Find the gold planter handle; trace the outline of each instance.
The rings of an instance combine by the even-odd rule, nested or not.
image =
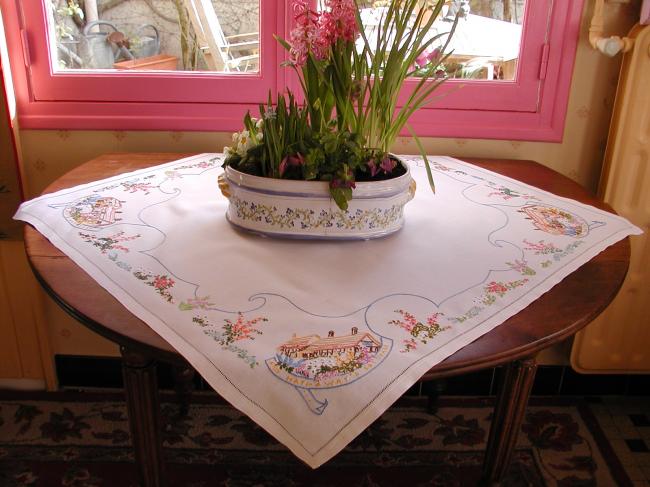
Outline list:
[[[218,185],[221,192],[225,197],[229,199],[231,195],[229,184],[226,178],[224,173],[223,173],[218,176]]]
[[[409,190],[408,188],[409,196],[408,201],[412,200],[414,198],[416,189],[417,187],[416,181],[413,179],[412,179],[409,185]]]

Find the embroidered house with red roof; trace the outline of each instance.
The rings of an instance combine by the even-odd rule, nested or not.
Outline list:
[[[295,335],[288,341],[279,346],[279,351],[283,354],[292,358],[311,359],[321,357],[329,357],[335,355],[353,354],[355,355],[364,350],[370,353],[375,353],[381,348],[381,343],[373,336],[367,332],[359,334],[357,327],[353,327],[350,334],[336,337],[333,331],[329,331],[328,336],[323,338],[316,334],[300,337]]]

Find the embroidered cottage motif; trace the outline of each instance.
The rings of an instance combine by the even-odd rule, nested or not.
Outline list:
[[[538,229],[551,234],[569,236],[577,238],[586,236],[589,231],[589,226],[584,219],[565,210],[554,207],[542,205],[530,205],[518,210],[525,214],[527,218],[532,220],[534,226]]]
[[[110,197],[102,197],[98,195],[90,195],[75,202],[65,207],[63,214],[65,219],[74,226],[85,229],[94,229],[108,226],[120,220],[118,216],[121,212],[122,202],[116,198]]]
[[[326,338],[317,334],[298,336],[296,334],[279,346],[275,357],[266,361],[269,370],[281,380],[294,386],[312,412],[321,415],[327,406],[327,400],[321,401],[314,395],[312,389],[324,389],[346,385],[361,377],[370,371],[384,359],[390,348],[385,340],[369,332],[359,332],[358,327],[353,327],[348,335],[335,336],[335,331],[329,331]]]

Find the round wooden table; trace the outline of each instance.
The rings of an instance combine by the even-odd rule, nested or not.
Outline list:
[[[597,316],[612,301],[622,284],[629,266],[630,250],[629,239],[624,239],[592,259],[522,311],[434,367],[423,376],[423,380],[433,380],[499,365],[506,367],[490,430],[484,464],[484,483],[493,485],[501,479],[510,461],[530,393],[536,369],[535,357],[538,352],[573,335]],[[36,277],[52,298],[81,323],[106,338],[120,345],[123,359],[124,380],[131,431],[142,484],[146,486],[164,485],[164,467],[160,427],[160,411],[155,367],[158,360],[189,368],[183,358],[148,326],[129,312],[111,295],[32,227],[25,228],[26,252]],[[471,163],[557,194],[610,211],[612,210],[570,179],[533,161],[465,159]],[[46,193],[175,160],[192,154],[115,154],[103,155],[80,166],[61,177],[46,189]]]

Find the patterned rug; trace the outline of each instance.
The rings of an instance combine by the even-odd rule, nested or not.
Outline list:
[[[335,458],[316,470],[311,470],[243,415],[212,395],[196,394],[187,417],[178,417],[179,406],[171,401],[162,404],[168,485],[193,487],[212,486],[368,486],[472,486],[478,483],[491,414],[491,400],[476,398],[441,398],[438,413],[427,414],[425,398],[403,398]],[[71,486],[75,487],[136,486],[137,481],[124,402],[119,394],[66,393],[0,393],[0,486]],[[534,399],[526,415],[513,461],[503,486],[632,486],[586,403],[566,398]],[[164,395],[163,401],[173,400],[173,396]]]

